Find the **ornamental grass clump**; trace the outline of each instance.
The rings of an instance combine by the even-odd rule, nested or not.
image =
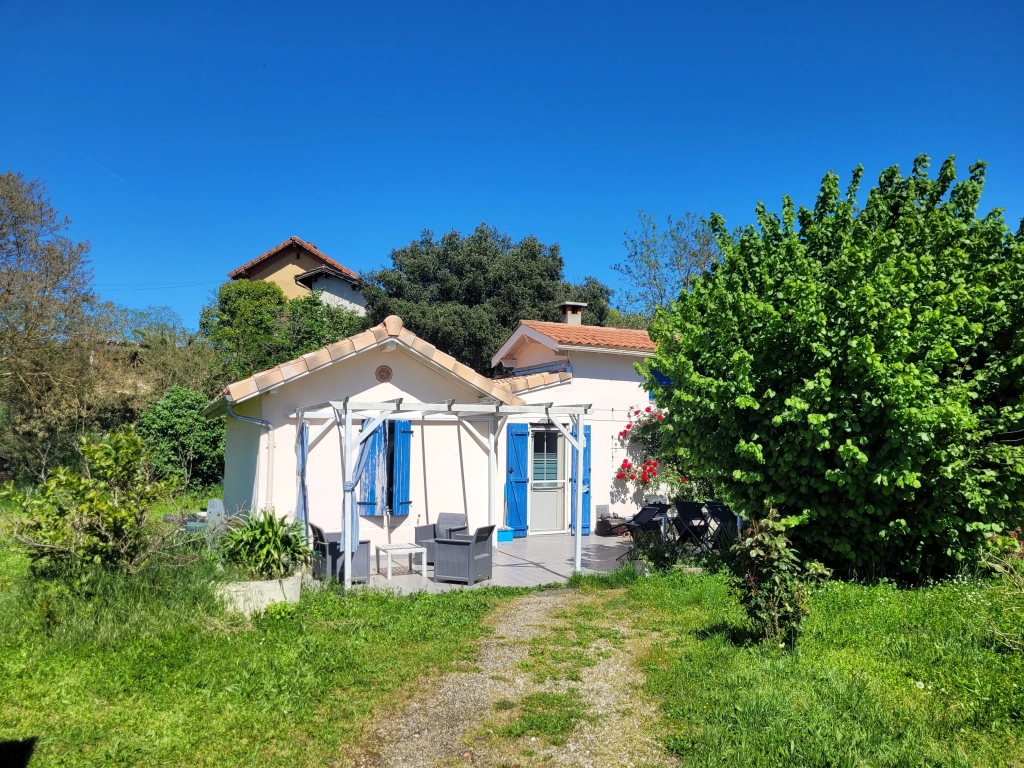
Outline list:
[[[733,556],[730,565],[734,592],[744,607],[756,636],[767,641],[783,637],[793,641],[805,616],[809,614],[809,587],[830,577],[831,572],[817,561],[801,562],[786,534],[786,524],[772,507],[765,518],[750,525],[739,536],[731,548]]]
[[[269,509],[257,514],[250,514],[241,526],[228,529],[220,541],[220,553],[225,563],[240,567],[253,579],[266,580],[287,578],[300,570],[311,562],[312,554],[308,546],[302,523],[298,521],[287,522],[285,515],[278,518]]]

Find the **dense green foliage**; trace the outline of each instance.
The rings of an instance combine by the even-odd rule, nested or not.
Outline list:
[[[922,155],[907,178],[895,166],[884,171],[861,211],[854,204],[862,170],[857,170],[845,198],[840,195],[836,174],[826,175],[814,210],[796,209],[787,197],[780,217],[758,206],[758,225],[730,238],[720,217],[713,218],[724,260],[658,318],[651,333],[660,346],[651,366],[673,381],[665,386],[649,375],[649,384],[667,414],[663,427],[673,448],[748,517],[755,517],[766,500],[800,522],[793,535],[804,554],[845,570],[923,574],[948,571],[976,551],[984,536],[1019,521],[1024,491],[1024,445],[1011,444],[1024,426],[1024,369],[1024,230],[1014,238],[997,210],[982,218],[976,217],[986,166],[974,164],[969,178],[956,183],[952,158],[932,180]]]
[[[196,486],[200,487],[213,485],[223,479],[225,439],[224,417],[208,418],[202,413],[209,400],[203,393],[174,385],[165,395],[140,416],[137,429],[149,452],[150,462],[158,476],[175,479],[181,487]]]
[[[828,577],[829,572],[816,562],[801,563],[787,536],[785,524],[781,521],[776,510],[771,509],[766,517],[747,526],[740,534],[731,547],[730,567],[733,573],[732,585],[735,594],[746,611],[751,626],[758,637],[770,640],[782,637],[792,642],[809,610],[809,591],[813,584]]]
[[[588,302],[582,318],[584,324],[605,325],[620,315],[610,313],[608,302],[613,291],[591,276],[578,285],[564,281],[564,264],[557,245],[544,245],[531,235],[518,242],[482,223],[472,234],[464,237],[454,230],[436,240],[431,231],[424,231],[420,239],[390,253],[392,266],[364,275],[364,295],[368,304],[368,317],[372,323],[380,323],[387,315],[399,315],[410,330],[485,376],[491,371],[490,358],[522,319],[558,321],[557,304],[567,300]]]
[[[34,573],[79,583],[99,569],[133,573],[143,568],[153,554],[153,538],[149,529],[149,511],[156,500],[165,494],[165,485],[152,481],[143,440],[130,428],[93,441],[82,438],[79,443],[84,467],[81,473],[58,467],[36,489],[22,490],[9,483],[0,494],[4,502],[13,508],[10,523],[15,540],[29,554]]]
[[[276,517],[272,511],[268,510],[259,513],[251,513],[240,526],[230,528],[219,540],[219,549],[225,563],[242,567],[252,579],[280,579],[290,576],[311,561],[311,552],[307,543],[302,522],[295,520],[288,522],[286,516]]]
[[[225,283],[219,289],[216,300],[202,309],[200,320],[200,330],[223,358],[225,379],[234,381],[315,350],[360,331],[365,326],[364,319],[351,310],[326,304],[317,293],[289,300],[275,283],[263,281],[236,280]]]
[[[417,675],[443,670],[472,656],[484,616],[517,591],[490,589],[401,596],[379,591],[356,591],[344,597],[330,588],[303,593],[301,602],[290,611],[272,611],[249,622],[221,613],[211,587],[219,578],[215,561],[202,560],[184,568],[153,568],[130,579],[109,573],[88,601],[72,593],[43,598],[37,581],[27,578],[25,559],[0,544],[0,702],[0,742],[38,737],[31,767],[66,766],[172,766],[218,767],[286,764],[298,768],[329,765],[348,750],[375,711]]]
[[[660,731],[668,748],[688,766],[742,768],[833,768],[843,766],[966,768],[1020,764],[1024,757],[1024,655],[1004,652],[993,640],[990,626],[993,615],[1007,612],[994,601],[998,583],[959,580],[909,591],[887,584],[868,586],[832,581],[811,593],[810,612],[795,648],[779,649],[775,643],[748,643],[750,625],[725,576],[656,575],[639,580],[625,569],[607,577],[578,577],[576,584],[589,589],[605,581],[627,589],[622,597],[609,596],[607,611],[623,610],[655,641],[640,662],[647,672],[647,692],[660,701],[664,716]]]

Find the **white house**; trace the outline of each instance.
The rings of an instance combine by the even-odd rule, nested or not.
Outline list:
[[[373,543],[412,541],[414,526],[432,521],[443,511],[467,514],[470,530],[490,523],[507,524],[519,536],[564,533],[570,529],[575,465],[565,435],[550,422],[556,418],[568,431],[570,418],[526,404],[587,405],[583,477],[583,534],[589,533],[592,505],[618,507],[620,512],[635,512],[635,502],[616,493],[613,472],[627,450],[618,440],[629,407],[647,400],[633,363],[653,354],[654,346],[646,332],[579,325],[580,304],[562,305],[562,323],[522,322],[491,361],[512,369],[515,375],[502,379],[487,379],[405,329],[400,318],[393,316],[374,328],[228,386],[206,410],[209,415],[228,413],[224,493],[227,510],[272,508],[280,514],[294,514],[297,491],[297,425],[302,417],[312,426],[306,474],[310,521],[328,530],[340,529],[342,509],[342,440],[331,411],[313,406],[344,398],[363,402],[442,403],[433,413],[397,411],[375,429],[370,441],[371,460],[355,494],[361,516],[360,537]],[[444,402],[466,404],[494,404],[494,412],[457,415],[445,411]],[[370,414],[355,414],[355,430],[371,421]]]

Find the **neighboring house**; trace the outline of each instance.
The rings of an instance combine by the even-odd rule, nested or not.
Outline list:
[[[277,284],[287,298],[296,298],[307,295],[313,291],[320,291],[324,302],[332,305],[345,307],[364,315],[366,302],[360,291],[360,279],[358,274],[319,251],[314,244],[294,236],[227,274],[232,279],[264,280]]]
[[[618,439],[629,408],[648,398],[632,365],[655,349],[646,332],[575,325],[581,305],[563,305],[563,323],[522,322],[494,358],[520,374],[506,379],[487,379],[405,329],[400,318],[392,316],[368,331],[231,385],[206,410],[210,415],[228,412],[224,494],[228,510],[274,508],[279,514],[294,514],[297,488],[297,412],[313,405],[347,397],[360,402],[383,402],[400,398],[407,403],[499,403],[500,407],[547,403],[562,405],[592,404],[584,429],[591,439],[584,452],[582,533],[590,533],[591,505],[617,505],[623,513],[636,511],[636,499],[615,498],[613,471],[627,451]],[[467,514],[471,529],[488,524],[488,443],[495,444],[498,505],[496,523],[507,523],[517,536],[568,532],[575,464],[562,434],[536,412],[467,422],[445,413],[396,415],[373,431],[369,467],[355,494],[362,517],[361,536],[376,543],[413,540],[413,528],[447,512]],[[312,435],[306,473],[310,521],[329,530],[340,529],[342,496],[341,441],[332,415],[307,416]]]

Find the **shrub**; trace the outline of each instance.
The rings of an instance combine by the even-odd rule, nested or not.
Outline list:
[[[770,509],[767,517],[750,525],[741,533],[731,548],[734,558],[730,561],[734,591],[745,609],[756,634],[765,639],[773,639],[782,635],[793,638],[798,631],[803,618],[809,613],[808,586],[829,576],[830,572],[817,562],[801,563],[785,532],[786,526],[775,509]]]
[[[1015,524],[1024,495],[1024,443],[1013,444],[1024,422],[1024,326],[1019,319],[1024,313],[1024,227],[1014,238],[997,210],[980,219],[976,215],[985,177],[985,163],[972,165],[970,178],[957,182],[952,157],[931,180],[926,156],[920,156],[906,179],[895,166],[884,171],[860,211],[855,198],[863,171],[858,167],[845,197],[840,195],[837,175],[826,174],[814,210],[797,209],[786,196],[780,217],[757,205],[758,226],[729,237],[721,217],[713,217],[724,259],[656,319],[650,331],[659,348],[648,366],[648,386],[666,415],[661,425],[668,447],[749,518],[767,498],[785,515],[802,518],[792,533],[804,552],[849,572],[942,574],[975,555],[983,538]]]
[[[182,487],[195,486],[205,487],[218,483],[224,476],[225,423],[223,417],[212,419],[205,417],[202,412],[208,401],[203,393],[176,385],[139,417],[138,430],[149,451],[152,466],[159,476],[179,480]]]
[[[284,516],[277,518],[270,509],[258,514],[250,514],[242,525],[228,530],[221,539],[220,552],[226,563],[242,567],[253,579],[275,579],[286,578],[311,562],[311,552],[307,544],[302,524],[298,521],[287,522]]]
[[[11,524],[13,539],[28,553],[34,574],[82,581],[95,567],[133,573],[143,568],[160,548],[161,541],[150,528],[148,514],[152,504],[167,492],[165,484],[152,481],[143,441],[130,427],[95,441],[81,437],[79,448],[84,469],[80,474],[60,467],[37,489],[18,490],[9,482],[0,493],[14,508]]]

